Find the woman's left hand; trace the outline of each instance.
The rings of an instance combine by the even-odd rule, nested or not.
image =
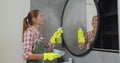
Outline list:
[[[52,51],[54,47],[54,44],[52,44],[49,42],[45,42],[45,51]]]

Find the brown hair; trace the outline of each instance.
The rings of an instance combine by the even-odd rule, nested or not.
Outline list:
[[[32,10],[28,13],[27,17],[24,18],[23,23],[23,33],[24,35],[24,31],[30,26],[33,25],[32,18],[35,17],[36,19],[40,11],[38,10]]]
[[[93,15],[92,21],[94,21],[94,18],[99,16],[96,15],[94,17]]]
[[[33,25],[32,19],[33,17],[37,18],[37,17],[40,12],[39,10],[32,10],[28,13],[27,18],[26,16],[23,20],[23,28],[22,39],[23,41],[24,36],[24,32],[28,27]]]

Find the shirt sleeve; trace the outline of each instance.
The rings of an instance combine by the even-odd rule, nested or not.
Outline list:
[[[23,55],[25,59],[29,57],[32,53],[33,41],[33,34],[32,30],[26,30],[24,33],[23,48],[24,49],[23,53],[24,51]]]

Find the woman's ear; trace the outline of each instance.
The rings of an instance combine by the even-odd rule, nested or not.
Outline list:
[[[36,21],[36,18],[34,17],[33,16],[32,21]]]

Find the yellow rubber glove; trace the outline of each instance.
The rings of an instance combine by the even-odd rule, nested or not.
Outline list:
[[[50,39],[50,41],[52,44],[56,44],[55,43],[57,39],[60,44],[61,42],[61,38],[60,38],[62,33],[63,33],[62,27],[59,27],[61,28],[57,28],[59,29],[54,33]]]
[[[78,36],[78,43],[85,43],[84,32],[81,28],[78,28],[78,32],[77,30]]]
[[[47,60],[51,61],[57,58],[60,58],[61,56],[61,54],[55,53],[44,53],[44,59],[42,60]]]
[[[58,28],[58,30],[59,31],[56,37],[56,42],[57,44],[61,44],[62,42],[61,34],[63,33],[62,27]]]
[[[56,40],[56,32],[55,32],[50,39],[51,44],[55,44]]]

